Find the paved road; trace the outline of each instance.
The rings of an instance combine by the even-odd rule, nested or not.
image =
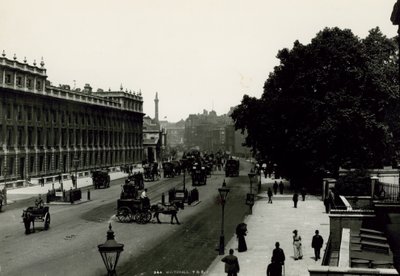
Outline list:
[[[0,240],[0,275],[104,275],[105,269],[97,249],[97,245],[105,241],[109,223],[111,220],[117,241],[126,244],[120,259],[119,271],[121,275],[154,275],[154,271],[173,271],[184,268],[206,269],[218,254],[214,249],[218,242],[220,227],[221,207],[215,202],[218,194],[217,188],[221,186],[224,176],[221,172],[208,179],[208,185],[198,187],[200,194],[201,203],[195,206],[187,207],[178,214],[182,224],[178,226],[169,224],[170,217],[161,216],[162,224],[150,223],[145,225],[120,223],[115,221],[116,201],[120,193],[120,186],[124,180],[114,181],[110,189],[92,190],[92,201],[74,205],[50,205],[51,223],[49,231],[44,231],[41,224],[37,225],[39,230],[30,235],[25,235],[21,219],[22,209],[28,207],[16,203],[0,215],[0,232],[2,236]],[[233,234],[234,227],[243,217],[248,208],[243,208],[244,197],[243,193],[248,188],[247,167],[240,178],[227,178],[228,186],[232,188],[226,208],[226,240],[230,239]],[[150,183],[146,182],[152,202],[159,201],[161,197],[161,192],[166,191],[173,186],[180,185],[183,180],[179,177]],[[144,271],[138,268],[147,267]],[[187,188],[191,188],[190,181]],[[143,272],[147,274],[138,274]]]
[[[204,275],[200,272],[205,272],[218,254],[216,250],[219,240],[221,225],[221,207],[217,202],[218,190],[223,181],[224,177],[221,171],[221,175],[215,175],[209,179],[206,186],[199,187],[200,191],[201,203],[194,207],[189,207],[185,209],[186,214],[182,219],[182,225],[173,227],[173,232],[152,247],[147,247],[147,250],[138,256],[132,258],[118,269],[118,275],[156,275],[161,272],[164,275]],[[249,184],[247,173],[250,167],[242,166],[247,168],[242,171],[241,177],[226,178],[227,185],[230,189],[227,203],[225,207],[225,235],[227,241],[231,239],[237,224],[242,221],[249,210],[244,204],[245,196],[249,189]]]

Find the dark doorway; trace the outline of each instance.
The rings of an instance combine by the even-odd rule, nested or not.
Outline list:
[[[20,177],[21,179],[25,179],[25,159],[26,158],[22,157],[20,159],[19,169]]]
[[[63,173],[66,173],[67,171],[67,155],[63,155],[63,162],[62,166],[63,170]]]

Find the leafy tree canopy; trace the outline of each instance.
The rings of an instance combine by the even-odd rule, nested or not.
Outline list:
[[[292,49],[283,49],[279,51],[277,57],[280,63],[269,76],[264,86],[264,91],[260,99],[244,96],[241,103],[232,114],[236,129],[247,130],[246,145],[251,147],[270,162],[277,164],[280,174],[290,179],[298,185],[306,185],[313,182],[313,177],[321,177],[322,173],[329,170],[335,175],[340,167],[365,168],[378,167],[391,161],[395,153],[394,140],[399,136],[400,130],[396,122],[400,121],[396,47],[395,40],[385,37],[378,28],[372,29],[366,39],[360,39],[347,29],[325,28],[307,46],[295,41]]]

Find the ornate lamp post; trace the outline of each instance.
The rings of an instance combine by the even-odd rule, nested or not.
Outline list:
[[[100,253],[107,270],[108,274],[108,276],[116,276],[116,268],[119,258],[120,254],[123,250],[124,244],[117,243],[115,239],[114,238],[114,232],[112,231],[111,222],[109,225],[109,229],[107,232],[107,239],[105,243],[103,244],[98,245],[98,249]]]
[[[230,189],[226,187],[226,184],[225,179],[224,181],[221,188],[218,189],[220,197],[222,209],[221,229],[221,232],[219,246],[219,255],[223,255],[225,254],[224,249],[225,249],[224,234],[224,208],[227,197],[229,193]]]
[[[251,170],[249,174],[248,174],[250,182],[250,192],[251,193],[247,194],[246,201],[246,203],[249,207],[250,214],[252,214],[252,208],[254,204],[254,196],[252,186],[252,184],[254,180],[254,178],[257,174],[252,171],[254,170]]]

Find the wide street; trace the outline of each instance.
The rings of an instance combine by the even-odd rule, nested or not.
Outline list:
[[[33,204],[34,200],[23,201],[27,206],[18,203],[7,207],[0,215],[0,231],[2,235],[0,242],[0,275],[105,275],[105,269],[96,245],[105,242],[109,222],[111,222],[117,241],[125,245],[117,270],[120,275],[153,275],[159,271],[173,275],[185,271],[205,271],[217,255],[216,249],[219,240],[221,219],[221,207],[218,203],[218,190],[225,177],[222,171],[216,171],[207,181],[207,185],[198,187],[201,201],[193,206],[187,206],[177,214],[182,225],[170,225],[170,216],[160,215],[163,224],[153,222],[143,225],[132,223],[125,224],[117,221],[114,215],[116,211],[116,202],[119,196],[123,179],[113,181],[110,189],[92,190],[91,196],[92,200],[72,205],[50,205],[51,222],[49,231],[44,231],[41,223],[36,224],[37,231],[30,235],[25,235],[21,215],[23,209]],[[241,222],[248,210],[244,203],[245,196],[249,188],[248,172],[250,167],[249,163],[241,160],[241,176],[234,178],[226,178],[227,186],[231,189],[225,209],[225,229],[226,241],[232,237],[237,223]],[[160,201],[162,192],[166,192],[173,186],[182,185],[182,176],[145,183],[152,203]],[[187,189],[192,189],[191,180],[187,178]]]

